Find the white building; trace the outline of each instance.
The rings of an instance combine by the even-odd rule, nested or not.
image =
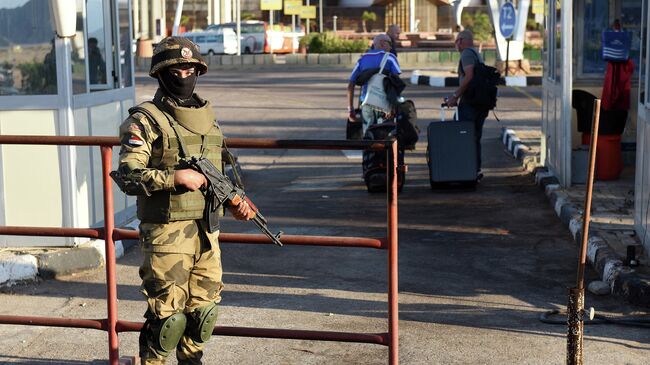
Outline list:
[[[58,38],[55,34],[49,0],[2,0],[0,4],[0,133],[4,135],[31,135],[116,136],[120,124],[135,101],[130,0],[76,0],[77,11],[76,34],[73,38]],[[98,147],[73,147],[1,145],[0,150],[0,226],[40,226],[84,228],[101,225],[104,219],[103,212],[100,156]],[[72,245],[75,241],[70,238],[44,238],[0,236],[0,246]],[[115,207],[118,223],[126,218],[127,198],[116,188]]]
[[[645,54],[648,47],[648,5],[646,0],[545,0],[545,25],[542,127],[542,162],[559,180],[564,187],[572,184],[572,150],[579,146],[581,137],[577,129],[576,113],[572,106],[572,95],[574,90],[584,90],[600,98],[603,85],[606,64],[600,54],[602,31],[611,27],[618,18],[624,30],[632,32],[632,42],[630,57],[635,62],[635,71],[632,81],[630,109],[622,137],[623,144],[636,145],[635,210],[635,227],[639,237],[644,237],[649,227],[650,162],[650,103],[642,95],[648,95],[648,66]],[[646,242],[646,253],[650,248],[650,242]]]

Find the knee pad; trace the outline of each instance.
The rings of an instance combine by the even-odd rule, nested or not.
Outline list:
[[[167,354],[176,348],[177,345],[185,330],[187,322],[187,316],[183,313],[178,313],[163,319],[156,319],[151,322],[151,330],[153,337],[153,345],[159,348],[163,353]]]
[[[207,342],[211,336],[217,320],[218,311],[218,307],[216,303],[212,303],[207,306],[195,309],[194,311],[188,314],[189,319],[188,328],[188,335],[195,341],[201,343]]]

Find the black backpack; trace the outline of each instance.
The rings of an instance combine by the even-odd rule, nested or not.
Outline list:
[[[498,90],[497,86],[501,79],[501,75],[495,67],[488,66],[481,62],[477,62],[474,67],[474,74],[467,89],[463,94],[463,101],[483,110],[491,110],[496,107]],[[477,52],[473,48],[469,48],[476,54],[478,60],[480,60]]]
[[[415,149],[415,145],[419,138],[419,128],[417,125],[417,111],[415,107],[414,102],[410,100],[406,100],[406,101],[397,105],[397,114],[395,118],[397,126],[397,133],[396,137],[400,146],[405,149],[413,150]]]

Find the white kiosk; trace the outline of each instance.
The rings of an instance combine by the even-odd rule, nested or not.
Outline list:
[[[629,112],[621,138],[624,145],[636,146],[635,193],[635,227],[638,235],[649,249],[650,243],[645,239],[648,226],[648,216],[650,185],[650,130],[647,126],[650,121],[650,104],[647,100],[647,73],[648,65],[643,48],[647,48],[648,0],[545,0],[545,29],[543,54],[544,62],[541,151],[543,164],[565,186],[572,185],[572,150],[582,143],[578,132],[576,111],[573,107],[573,95],[575,90],[582,90],[601,98],[607,63],[601,57],[601,37],[603,31],[613,27],[617,19],[623,30],[631,32],[631,45],[629,56],[636,66],[632,78]]]
[[[135,101],[130,0],[5,0],[0,2],[0,134],[12,135],[116,136],[120,124]],[[0,226],[91,227],[103,223],[101,171],[99,147],[74,147],[1,145],[0,150]],[[80,242],[72,238],[42,238],[1,236],[0,247],[41,246],[69,246]],[[116,189],[115,198],[116,223],[122,223],[127,217],[127,206],[134,206],[134,199],[128,199]],[[66,11],[72,19],[74,37],[59,38],[55,32],[55,18],[60,32],[65,22]],[[60,4],[63,17],[53,15]],[[116,148],[114,154],[116,162],[118,152]]]

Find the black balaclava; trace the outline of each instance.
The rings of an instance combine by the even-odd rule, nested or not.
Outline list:
[[[170,72],[169,68],[165,68],[159,72],[159,76],[158,79],[160,87],[181,106],[195,106],[199,104],[192,97],[198,77],[196,72],[185,78],[178,77]]]

